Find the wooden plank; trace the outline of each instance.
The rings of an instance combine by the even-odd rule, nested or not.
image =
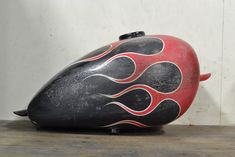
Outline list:
[[[230,157],[234,157],[235,151],[235,127],[209,126],[187,126],[171,125],[167,126],[161,131],[153,131],[153,130],[137,132],[124,132],[120,135],[109,135],[106,131],[80,130],[37,130],[29,121],[0,121],[0,156],[15,157],[37,157],[48,156],[46,157],[55,156],[68,156],[72,157],[75,156],[94,157],[92,156],[101,157],[108,157],[113,156],[117,157],[126,156],[136,157],[141,156],[172,156],[176,157],[181,156],[187,156],[196,157],[201,156],[210,157],[208,156],[219,157],[223,156]]]

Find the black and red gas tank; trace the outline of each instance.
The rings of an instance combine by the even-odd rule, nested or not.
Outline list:
[[[120,41],[118,41],[98,49],[90,53],[86,56],[70,65],[50,80],[36,95],[30,103],[27,110],[14,113],[21,115],[28,115],[31,120],[39,126],[54,127],[100,128],[106,127],[110,128],[115,127],[121,128],[124,127],[128,128],[135,127],[152,127],[164,125],[180,117],[190,106],[196,94],[200,80],[205,80],[209,78],[210,74],[200,75],[199,65],[197,57],[191,46],[182,40],[171,36],[163,35],[144,35],[144,32],[135,32],[120,36]]]

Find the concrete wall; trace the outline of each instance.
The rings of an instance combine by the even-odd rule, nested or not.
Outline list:
[[[39,1],[33,0],[0,0],[0,119],[16,119],[12,111],[25,108],[30,100],[37,91],[45,82],[66,65],[94,49],[111,42],[117,40],[119,35],[125,33],[138,30],[143,30],[148,34],[170,34],[181,38],[189,42],[197,52],[201,67],[202,72],[211,72],[213,75],[209,81],[201,83],[199,91],[194,102],[188,112],[175,122],[176,124],[215,125],[235,125],[235,60],[235,1],[229,0],[180,0],[166,0],[162,1],[158,0],[79,0],[75,1],[71,0],[43,0]]]

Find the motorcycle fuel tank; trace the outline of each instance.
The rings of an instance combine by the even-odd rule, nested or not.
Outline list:
[[[138,127],[143,128],[160,126],[171,122],[184,114],[191,104],[196,94],[200,80],[202,81],[209,78],[210,74],[200,75],[199,65],[197,57],[193,49],[189,44],[182,40],[172,36],[162,35],[146,35],[141,31],[139,32],[134,32],[120,36],[119,41],[109,44],[94,51],[79,60],[75,61],[55,76],[47,83],[42,88],[29,103],[27,110],[17,111],[14,113],[23,116],[28,116],[31,121],[39,126],[48,127],[98,128],[129,128]]]

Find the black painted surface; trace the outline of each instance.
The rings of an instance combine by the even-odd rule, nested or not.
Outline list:
[[[146,70],[144,74],[139,78],[137,82],[144,82],[145,84],[150,86],[160,92],[167,93],[172,92],[178,88],[181,82],[182,78],[181,73],[178,67],[175,65],[171,63],[167,62],[162,62],[164,63],[160,63],[152,65],[148,70]]]
[[[110,47],[111,49],[111,45],[108,45],[104,46],[93,51],[86,55],[80,59],[78,60],[81,60],[92,57],[99,55],[103,53],[109,49]]]
[[[147,55],[155,54],[160,52],[163,48],[163,42],[159,39],[155,38],[144,37],[140,38],[135,38],[128,41],[122,44],[111,52],[115,54],[126,52],[134,52]]]

